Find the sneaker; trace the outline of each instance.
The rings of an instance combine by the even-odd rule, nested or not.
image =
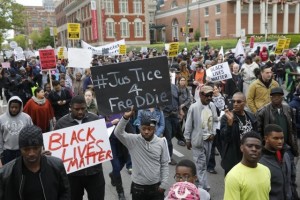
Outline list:
[[[169,163],[169,165],[177,165],[177,163],[172,157],[171,160]]]
[[[180,140],[178,140],[177,144],[181,146],[185,146],[186,144],[184,141]]]
[[[212,174],[217,174],[217,170],[216,172],[215,169],[207,169],[208,172]]]
[[[111,184],[112,186],[116,186],[116,184],[112,173],[113,172],[109,173],[109,176],[111,180]]]
[[[128,168],[127,170],[128,174],[130,174],[131,176],[132,172],[132,168]]]

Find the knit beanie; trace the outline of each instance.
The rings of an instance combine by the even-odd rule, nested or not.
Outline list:
[[[193,183],[187,182],[178,182],[174,184],[173,185],[170,189],[167,199],[170,200],[182,200],[180,199],[189,200],[200,200],[199,190],[198,189]]]
[[[41,128],[38,127],[34,125],[28,125],[21,129],[19,136],[19,148],[27,147],[32,146],[43,146],[43,139],[42,132]]]

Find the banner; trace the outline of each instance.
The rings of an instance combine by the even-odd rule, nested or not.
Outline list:
[[[179,47],[179,43],[177,42],[173,42],[172,44],[171,42],[168,50],[168,57],[176,57],[178,54]]]
[[[285,48],[286,43],[287,39],[283,38],[280,39],[279,38],[276,46],[275,53],[276,54],[282,54],[282,53]]]
[[[60,158],[63,162],[66,170],[68,174],[89,167],[111,160],[113,155],[111,149],[107,131],[105,121],[104,119],[94,121],[74,126],[45,133],[43,134],[44,144],[45,150],[49,150],[53,156]]]
[[[79,40],[80,38],[80,23],[67,23],[67,29],[68,33],[67,35],[68,37],[66,38],[73,40]]]
[[[96,2],[95,0],[91,0],[91,9],[92,25],[92,40],[98,40],[98,29],[97,14]]]
[[[42,49],[44,50],[39,50],[40,62],[41,69],[43,70],[56,69],[56,58],[54,49]]]
[[[68,48],[68,61],[69,61],[68,65],[69,67],[80,68],[90,68],[92,60],[92,55],[93,57],[92,51],[88,49],[74,48]]]
[[[83,49],[88,49],[92,50],[92,53],[96,55],[119,55],[119,46],[121,45],[125,45],[125,40],[123,39],[109,44],[97,47],[94,47],[90,45],[82,40],[81,43]]]
[[[132,106],[134,105],[135,109],[140,109],[171,104],[172,100],[170,77],[167,57],[158,57],[130,62],[124,62],[96,67],[91,68],[92,79],[93,83],[100,114],[103,115],[107,115],[115,113],[121,113],[128,110]]]
[[[233,77],[232,76],[228,63],[229,62],[226,62],[222,63],[215,65],[211,67],[206,70],[206,74],[210,81],[215,82],[216,82],[229,79]]]

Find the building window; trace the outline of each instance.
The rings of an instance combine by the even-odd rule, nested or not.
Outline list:
[[[217,4],[216,7],[216,14],[220,14],[221,10],[220,4]]]
[[[120,24],[120,28],[121,36],[122,38],[127,37],[129,37],[129,23],[127,19],[121,19]]]
[[[209,16],[209,7],[205,7],[205,16]]]
[[[176,8],[177,8],[177,2],[174,0],[171,5],[171,9]]]
[[[205,37],[209,37],[209,23],[207,22],[206,21],[204,25]]]
[[[177,41],[179,37],[178,19],[177,21],[177,19],[173,19],[172,22],[172,36],[173,40],[176,38]]]
[[[113,38],[114,36],[115,31],[115,27],[114,23],[115,24],[113,19],[109,18],[107,19],[106,20],[106,37],[109,38]]]
[[[135,19],[134,22],[134,33],[135,37],[143,37],[143,29],[142,20],[140,19]]]
[[[128,0],[119,0],[119,3],[120,13],[128,13]]]
[[[109,13],[113,14],[114,12],[114,1],[112,0],[104,0],[104,3],[105,13]]]
[[[143,13],[142,12],[142,4],[141,0],[134,0],[133,3],[134,9],[134,13],[139,14]]]
[[[217,20],[216,21],[216,36],[220,36],[221,34],[221,26],[220,19],[219,19]]]

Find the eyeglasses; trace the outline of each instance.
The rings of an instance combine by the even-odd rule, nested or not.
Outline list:
[[[245,101],[240,100],[232,100],[232,103],[236,103],[239,104]]]
[[[181,175],[175,175],[174,178],[178,183],[180,180],[186,181],[191,177],[189,175],[179,176]]]
[[[208,97],[212,97],[213,95],[213,93],[201,93],[202,95],[208,98]]]

